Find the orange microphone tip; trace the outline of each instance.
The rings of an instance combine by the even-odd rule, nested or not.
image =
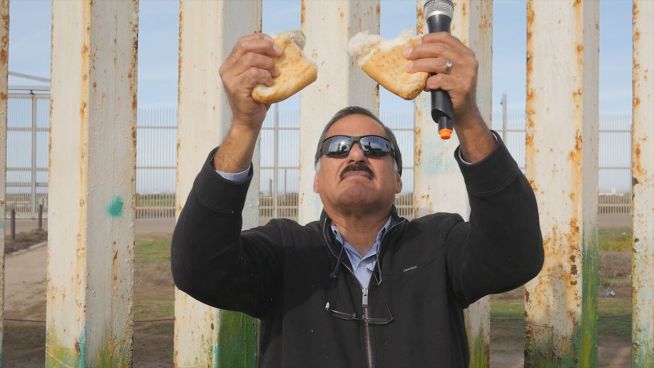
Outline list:
[[[452,135],[452,130],[450,129],[445,129],[442,129],[438,132],[441,139],[446,140],[450,139]]]

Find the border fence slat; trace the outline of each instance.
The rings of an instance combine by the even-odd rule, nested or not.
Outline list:
[[[642,0],[634,0],[633,7],[633,142],[633,237],[632,285],[633,295],[632,343],[632,364],[634,368],[654,367],[654,159],[654,21],[654,1]]]
[[[179,77],[179,118],[177,144],[176,215],[181,211],[199,169],[198,163],[203,161],[210,150],[219,144],[230,126],[231,114],[226,96],[223,90],[218,70],[240,36],[261,30],[261,0],[242,1],[185,0],[180,2]],[[175,296],[174,367],[254,367],[256,362],[256,321],[239,313],[223,311],[202,304],[176,288]],[[257,225],[258,208],[257,185],[251,185],[243,212],[243,227],[247,228]],[[258,182],[258,159],[253,162],[255,175],[252,182]],[[229,338],[233,342],[224,344]]]
[[[424,92],[415,102],[415,183],[413,199],[414,213],[417,217],[436,212],[452,212],[461,214],[464,218],[468,218],[470,210],[466,188],[460,171],[456,162],[453,158],[453,152],[459,143],[456,134],[448,141],[441,140],[437,132],[437,126],[431,118],[430,94]],[[452,33],[474,51],[479,62],[479,69],[477,85],[477,101],[481,113],[487,125],[492,126],[491,82],[492,68],[492,1],[458,1],[455,5],[455,9],[452,21]],[[488,367],[490,363],[490,298],[485,297],[470,306],[465,313],[466,325],[470,350],[470,367]],[[424,1],[417,0],[417,30],[427,32],[423,11]]]
[[[598,247],[597,196],[599,30],[599,2],[566,0],[556,2],[527,0],[527,102],[526,171],[537,198],[545,252],[545,263],[539,275],[527,284],[525,296],[525,319],[526,332],[525,367],[597,367],[597,298],[598,276],[597,263]],[[552,32],[551,25],[557,25],[557,32]]]
[[[97,367],[101,366],[130,367],[132,362],[134,221],[136,101],[138,0],[91,1],[93,0],[52,2],[52,71],[50,171],[50,194],[48,247],[45,367]]]
[[[5,173],[7,165],[7,133],[8,87],[8,62],[9,40],[9,2],[5,0],[0,1],[0,173]],[[4,291],[5,283],[5,235],[6,222],[3,217],[0,221],[0,254],[0,367],[4,366],[2,359],[3,353],[4,327],[4,315],[5,295]],[[5,213],[6,201],[6,176],[0,179],[0,213]]]

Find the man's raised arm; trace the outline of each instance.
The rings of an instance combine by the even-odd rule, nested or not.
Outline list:
[[[270,85],[279,72],[274,66],[273,57],[279,56],[281,52],[269,36],[261,34],[251,34],[240,39],[220,69],[220,73],[232,113],[231,127],[220,147],[210,153],[197,177],[176,225],[173,236],[171,261],[174,280],[177,287],[202,302],[221,308],[242,311],[256,316],[265,309],[276,286],[275,282],[280,262],[278,238],[274,228],[265,229],[244,238],[241,233],[242,220],[241,215],[251,177],[251,163],[254,149],[268,106],[255,102],[250,95],[257,84]],[[244,173],[241,178],[236,180],[228,174]]]
[[[214,159],[214,166],[216,170],[231,173],[247,170],[250,166],[255,145],[269,106],[254,101],[251,96],[253,88],[259,84],[272,85],[274,79],[279,73],[273,62],[274,57],[280,56],[282,50],[275,45],[271,37],[263,34],[259,33],[242,37],[219,70],[232,112],[232,123],[230,129]]]

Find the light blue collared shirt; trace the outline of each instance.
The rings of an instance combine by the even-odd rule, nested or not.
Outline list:
[[[365,255],[361,256],[358,252],[342,235],[334,224],[331,225],[331,229],[337,241],[338,241],[342,244],[353,268],[353,272],[363,288],[367,288],[369,284],[376,262],[381,240],[383,236],[390,226],[391,219],[390,216],[378,233],[375,241],[372,246]]]

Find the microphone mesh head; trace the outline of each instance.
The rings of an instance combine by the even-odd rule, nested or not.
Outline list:
[[[433,13],[443,14],[451,18],[453,15],[453,2],[450,0],[426,0],[424,7],[424,13],[426,19]]]

